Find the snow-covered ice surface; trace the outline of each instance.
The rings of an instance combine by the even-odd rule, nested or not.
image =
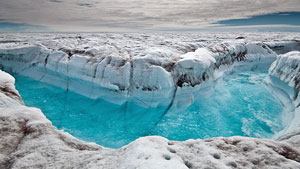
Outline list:
[[[95,144],[82,142],[68,134],[55,128],[39,109],[26,107],[14,87],[14,78],[1,70],[0,75],[0,124],[1,128],[0,147],[0,168],[292,168],[300,168],[300,161],[299,98],[299,84],[300,52],[292,52],[282,55],[278,55],[300,48],[300,34],[292,33],[257,33],[229,34],[190,33],[180,34],[172,33],[156,34],[50,34],[0,34],[0,67],[4,70],[20,74],[64,88],[92,98],[104,97],[109,101],[121,104],[129,99],[142,100],[141,105],[145,102],[151,102],[151,106],[164,105],[190,105],[193,101],[195,91],[212,83],[226,71],[253,70],[267,67],[274,61],[270,69],[270,77],[267,82],[277,96],[282,98],[282,102],[290,104],[287,109],[287,123],[292,123],[274,140],[239,137],[217,138],[206,140],[190,140],[182,142],[172,141],[156,136],[140,138],[126,146],[116,150],[103,148]],[[185,93],[187,98],[176,98],[180,93]]]

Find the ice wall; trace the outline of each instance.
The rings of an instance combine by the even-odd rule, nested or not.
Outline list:
[[[0,66],[5,70],[23,75],[67,89],[92,98],[96,98],[101,97],[109,101],[121,104],[131,99],[142,105],[146,102],[152,102],[151,106],[157,106],[158,104],[169,105],[173,103],[177,92],[184,93],[192,102],[194,97],[193,92],[217,79],[225,71],[229,70],[233,67],[241,69],[251,69],[266,68],[276,59],[276,54],[266,44],[258,42],[234,41],[220,41],[212,43],[206,43],[194,41],[188,43],[169,41],[157,44],[154,40],[147,47],[146,37],[141,35],[136,35],[117,39],[107,38],[110,43],[98,38],[75,37],[76,41],[70,37],[65,39],[61,38],[50,37],[50,39],[23,43],[0,43]],[[127,45],[122,44],[138,37],[139,39]]]
[[[278,54],[283,54],[287,53],[291,51],[300,51],[300,41],[295,39],[291,41],[274,41],[265,43],[270,47],[268,48],[270,48],[275,52]]]
[[[287,137],[288,134],[290,137],[296,133],[300,133],[300,107],[299,109],[300,103],[300,98],[299,96],[300,86],[299,82],[300,78],[300,51],[292,51],[283,55],[279,55],[275,62],[271,66],[269,70],[270,78],[270,82],[274,87],[274,88],[278,90],[277,94],[284,94],[278,97],[284,98],[282,97],[288,98],[288,101],[286,101],[285,105],[291,105],[290,111],[287,111],[285,114],[286,121],[288,128],[282,132],[279,136],[281,137]]]

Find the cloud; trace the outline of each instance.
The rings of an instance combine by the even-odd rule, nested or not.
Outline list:
[[[50,2],[61,3],[63,2],[60,0],[49,0]]]
[[[77,0],[28,0],[24,1],[16,0],[11,0],[7,1],[0,1],[0,14],[1,18],[5,19],[9,22],[18,23],[25,23],[33,25],[40,25],[51,28],[58,31],[105,31],[109,30],[118,31],[141,31],[180,30],[198,30],[211,27],[211,23],[216,23],[222,20],[228,20],[246,18],[256,15],[262,15],[270,13],[300,11],[300,4],[299,0],[232,0],[150,0],[87,0],[83,1]]]
[[[93,7],[94,5],[90,3],[78,3],[77,5],[85,7]]]

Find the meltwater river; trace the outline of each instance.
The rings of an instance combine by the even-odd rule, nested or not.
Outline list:
[[[138,106],[131,102],[123,105],[118,105],[104,101],[103,99],[91,99],[66,90],[18,75],[13,75],[16,79],[16,88],[20,93],[26,105],[40,108],[47,117],[59,129],[63,129],[76,137],[85,141],[95,142],[103,146],[111,148],[119,148],[142,136],[153,135],[159,135],[174,140],[200,139],[222,136],[226,137],[235,135],[262,138],[270,138],[276,133],[283,129],[282,120],[282,105],[266,88],[263,81],[268,75],[267,72],[259,72],[245,71],[247,72],[233,73],[225,76],[221,79],[216,81],[213,92],[209,94],[199,95],[193,104],[185,108],[178,109],[174,106],[162,117],[167,107],[146,108]]]

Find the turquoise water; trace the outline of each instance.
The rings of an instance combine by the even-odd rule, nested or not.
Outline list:
[[[86,141],[95,142],[103,146],[113,148],[118,148],[140,137],[150,135],[159,135],[174,140],[182,140],[222,136],[226,137],[235,135],[256,137],[261,138],[270,138],[277,132],[283,129],[281,119],[282,105],[266,89],[262,80],[267,76],[267,72],[244,72],[231,74],[218,81],[214,87],[214,92],[197,97],[195,103],[184,109],[179,110],[173,107],[161,118],[167,107],[146,108],[140,107],[130,102],[123,105],[116,105],[105,101],[101,99],[96,100],[87,98],[72,92],[66,92],[65,90],[18,75],[14,75],[16,79],[16,86],[20,93],[26,105],[40,108],[51,122],[60,129],[63,129],[76,137]]]

